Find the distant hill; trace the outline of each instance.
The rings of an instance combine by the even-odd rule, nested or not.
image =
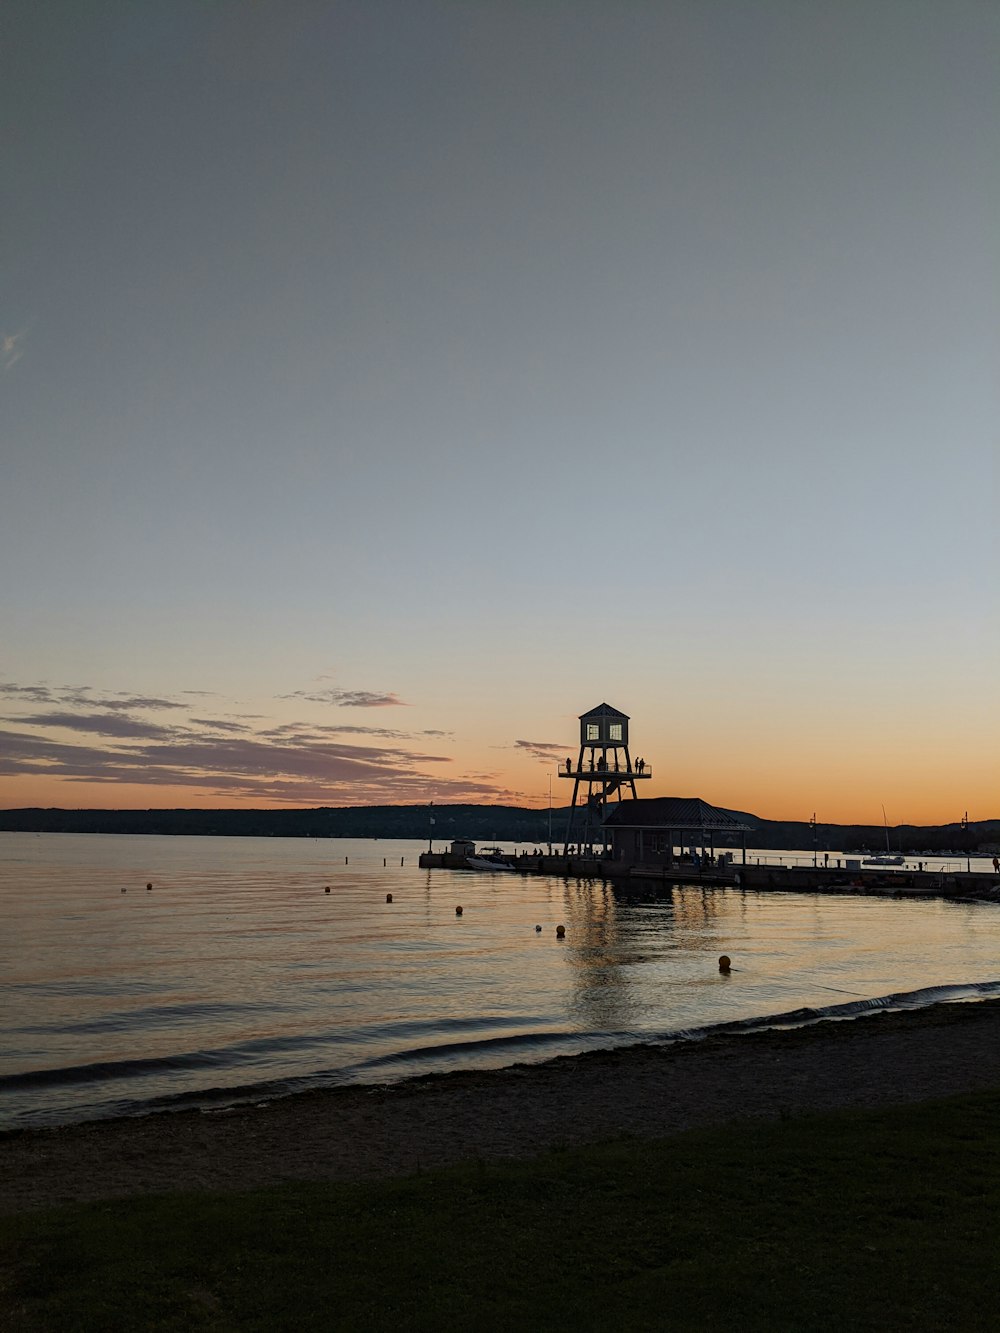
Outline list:
[[[549,811],[509,806],[434,804],[432,828],[428,805],[214,810],[199,809],[77,810],[31,808],[0,810],[0,831],[208,836],[426,839],[432,832],[436,844],[462,835],[480,842],[519,842],[540,845],[548,843]],[[889,829],[890,850],[908,853],[966,852],[1000,846],[1000,820],[970,822],[967,830],[958,823],[930,826],[901,825]],[[747,812],[728,811],[750,827],[747,847],[786,850],[813,847],[813,829],[807,821],[767,821]],[[885,850],[885,829],[880,825],[839,825],[818,823],[815,832],[817,850]],[[552,841],[563,840],[568,807],[552,809]]]

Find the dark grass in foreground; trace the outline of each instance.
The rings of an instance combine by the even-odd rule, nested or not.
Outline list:
[[[69,1207],[1,1220],[0,1327],[13,1329],[604,1328],[790,1329],[997,1328],[1000,1240],[999,1091],[887,1111],[804,1117],[693,1133],[661,1142],[634,1140],[553,1153],[527,1163],[467,1167],[374,1184],[288,1186],[238,1195],[181,1195]]]

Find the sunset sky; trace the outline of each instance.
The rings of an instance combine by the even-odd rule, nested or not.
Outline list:
[[[7,0],[2,21],[3,200],[0,340],[0,806],[329,805],[467,801],[546,805],[555,761],[574,750],[578,714],[605,700],[632,716],[632,750],[654,768],[643,794],[690,796],[775,818],[901,823],[1000,817],[1000,7],[992,0],[353,0],[170,1]]]

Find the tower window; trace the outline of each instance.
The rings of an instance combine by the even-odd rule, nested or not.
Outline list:
[[[621,741],[623,737],[623,731],[622,724],[618,723],[611,723],[609,727],[609,739],[612,741]]]
[[[600,739],[600,730],[598,724],[588,723],[586,726],[586,739],[589,741],[595,741]]]

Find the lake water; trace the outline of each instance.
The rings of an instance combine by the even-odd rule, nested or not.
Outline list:
[[[592,1048],[694,1033],[728,1022],[747,1024],[805,1009],[849,1017],[881,1004],[900,1006],[1000,994],[1000,908],[992,904],[753,892],[681,886],[656,903],[618,901],[608,884],[551,877],[418,869],[419,843],[373,841],[48,835],[0,833],[0,1124],[52,1123],[191,1104],[210,1105],[332,1084],[387,1081],[417,1073],[508,1064]],[[724,978],[716,965],[720,953],[732,956],[734,971]]]

